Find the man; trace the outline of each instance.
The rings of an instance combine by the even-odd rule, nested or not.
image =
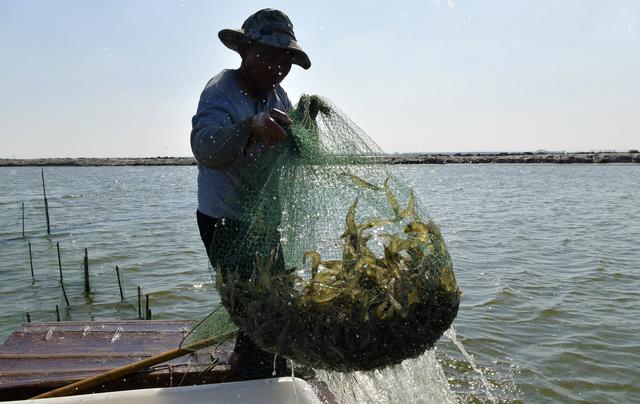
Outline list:
[[[240,54],[242,62],[237,70],[224,70],[209,81],[201,95],[196,115],[192,118],[191,147],[198,164],[198,204],[197,219],[201,237],[213,266],[227,258],[230,247],[214,241],[223,238],[232,239],[244,229],[241,222],[243,197],[237,186],[250,162],[266,148],[273,147],[286,140],[287,135],[281,124],[291,124],[290,120],[284,112],[291,108],[291,102],[280,84],[290,71],[292,63],[307,69],[312,65],[307,55],[297,43],[291,21],[283,12],[272,9],[263,9],[248,17],[240,30],[224,29],[217,34],[224,45]],[[244,334],[240,331],[233,358],[244,378],[268,377],[272,374],[274,359],[273,355],[261,350]],[[282,360],[277,365],[280,375],[286,369]]]

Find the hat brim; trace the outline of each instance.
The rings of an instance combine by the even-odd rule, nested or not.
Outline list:
[[[309,57],[302,48],[298,45],[296,41],[292,40],[287,44],[285,46],[272,44],[257,40],[256,41],[266,45],[289,50],[291,53],[291,62],[300,66],[306,70],[310,68],[311,64]],[[239,51],[239,44],[249,39],[242,30],[224,29],[218,32],[218,36],[221,42],[228,48],[237,52]]]

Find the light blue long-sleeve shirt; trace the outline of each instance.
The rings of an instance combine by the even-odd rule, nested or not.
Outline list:
[[[246,147],[249,136],[247,119],[259,113],[274,108],[287,112],[291,107],[291,103],[285,91],[278,85],[263,100],[255,100],[242,90],[233,70],[224,70],[209,81],[201,95],[196,115],[192,119],[191,148],[198,164],[198,210],[205,215],[216,218],[240,218],[242,206],[242,195],[237,195],[238,185],[251,157],[258,155],[264,147],[259,143]]]

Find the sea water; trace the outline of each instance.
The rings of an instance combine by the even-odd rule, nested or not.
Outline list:
[[[398,176],[415,188],[417,197],[441,228],[451,254],[458,283],[464,293],[458,317],[454,322],[455,334],[448,332],[436,345],[435,349],[392,368],[347,374],[320,372],[333,391],[347,401],[376,402],[601,402],[632,402],[640,397],[640,341],[638,334],[640,323],[640,165],[515,165],[421,165],[392,167]],[[32,321],[55,321],[55,304],[59,304],[61,319],[76,320],[137,319],[137,285],[149,296],[154,319],[198,318],[208,313],[218,301],[195,220],[196,167],[45,167],[52,236],[47,238],[39,167],[1,168],[0,176],[0,340],[5,338],[30,315]],[[70,305],[67,309],[60,292],[56,243],[60,244],[62,268]],[[89,251],[91,293],[84,293],[83,266],[84,247]],[[121,302],[114,265],[120,268],[125,299]],[[35,279],[30,275],[28,241],[32,246]],[[25,239],[22,235],[21,202],[25,203]]]

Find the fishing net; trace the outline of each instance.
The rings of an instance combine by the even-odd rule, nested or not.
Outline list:
[[[290,115],[294,123],[288,130],[288,141],[257,156],[248,155],[249,163],[235,195],[244,212],[241,218],[223,220],[216,226],[209,252],[216,272],[218,292],[231,320],[262,348],[309,367],[343,371],[365,370],[393,364],[418,355],[429,349],[450,325],[457,313],[460,293],[456,285],[450,257],[438,227],[425,213],[413,191],[390,173],[387,166],[378,161],[383,152],[368,136],[327,100],[316,96],[303,96]],[[204,323],[202,335],[214,335],[225,327],[217,319],[211,327]]]

